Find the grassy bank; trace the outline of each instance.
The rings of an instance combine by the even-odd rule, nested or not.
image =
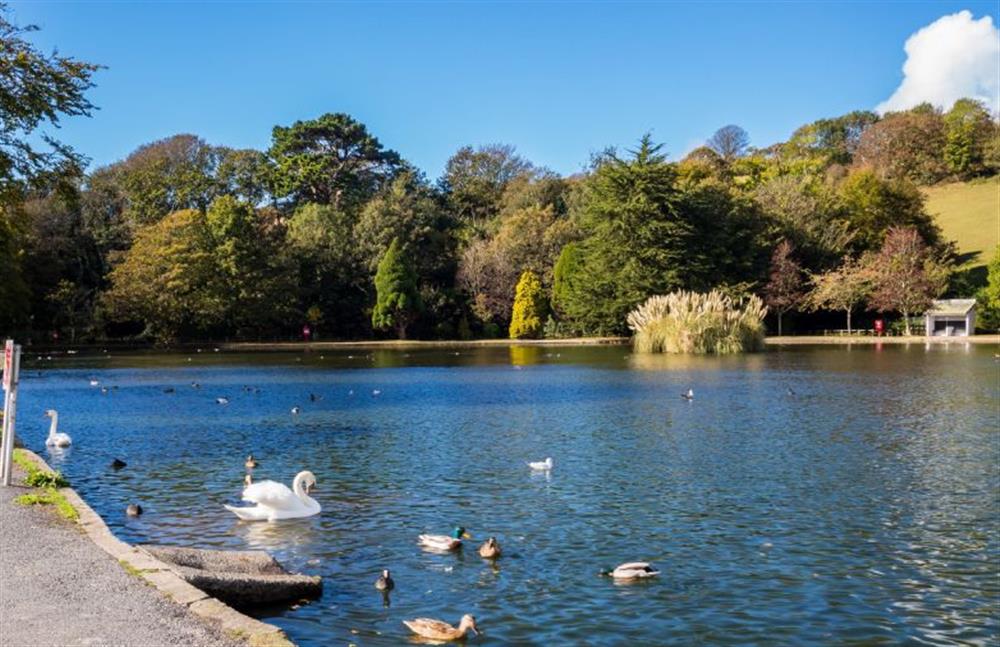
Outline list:
[[[1000,241],[1000,176],[983,180],[945,184],[924,189],[927,209],[941,228],[945,237],[956,241],[967,267],[986,265]]]

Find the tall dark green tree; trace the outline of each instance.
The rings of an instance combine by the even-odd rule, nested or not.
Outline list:
[[[627,159],[610,152],[599,158],[592,173],[584,183],[579,216],[585,238],[580,243],[578,272],[569,283],[573,290],[559,300],[560,306],[585,330],[596,333],[621,333],[626,330],[626,314],[650,295],[665,293],[686,285],[691,274],[701,274],[704,260],[692,254],[695,225],[678,209],[679,196],[674,169],[647,134]]]
[[[372,315],[372,326],[378,330],[394,329],[399,339],[405,339],[407,328],[419,312],[421,305],[416,276],[409,261],[405,256],[398,241],[394,240],[390,245],[379,264],[375,277],[375,283],[377,298]]]
[[[385,149],[380,141],[361,123],[344,113],[329,113],[312,120],[298,121],[287,127],[275,126],[272,132],[272,144],[268,153],[274,164],[273,185],[275,195],[289,199],[296,205],[308,202],[332,205],[340,209],[350,210],[359,207],[395,176],[403,162],[395,151]]]

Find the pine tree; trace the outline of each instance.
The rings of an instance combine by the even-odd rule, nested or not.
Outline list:
[[[395,327],[398,339],[406,339],[406,328],[420,310],[420,301],[417,285],[417,278],[401,249],[398,240],[394,239],[378,265],[375,281],[377,299],[372,315],[372,325],[377,329],[383,330]]]
[[[515,298],[509,330],[510,339],[536,338],[541,334],[547,309],[541,284],[536,274],[530,270],[524,270],[516,287]]]

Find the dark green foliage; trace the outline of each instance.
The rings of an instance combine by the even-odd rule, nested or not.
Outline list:
[[[310,202],[332,205],[342,209],[353,209],[363,204],[393,177],[401,165],[401,159],[396,152],[384,149],[378,139],[369,133],[364,125],[343,113],[327,113],[313,120],[299,121],[288,127],[275,126],[272,132],[272,144],[268,153],[274,163],[273,188],[275,195],[290,199],[295,204]]]
[[[421,303],[417,287],[417,278],[408,260],[403,253],[398,240],[393,240],[379,264],[375,277],[375,283],[377,298],[372,315],[372,324],[375,329],[383,330],[391,328],[395,329],[398,339],[405,339],[407,327],[419,311]]]

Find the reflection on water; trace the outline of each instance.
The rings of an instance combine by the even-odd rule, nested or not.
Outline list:
[[[261,611],[301,645],[395,645],[411,639],[401,620],[425,615],[453,622],[471,612],[485,632],[476,643],[621,645],[625,643],[734,644],[908,643],[957,644],[996,642],[1000,630],[1000,456],[998,370],[990,349],[914,345],[799,348],[728,358],[639,356],[622,347],[531,347],[242,355],[204,354],[42,358],[24,370],[18,428],[26,443],[60,468],[120,537],[129,541],[270,551],[291,569],[325,576],[323,597],[295,608]],[[261,460],[253,477],[289,483],[302,468],[316,473],[321,515],[271,524],[239,521],[221,505],[239,503],[247,453]],[[664,573],[657,579],[621,587],[598,571],[633,560],[653,561]],[[418,533],[445,533],[464,525],[474,537],[458,553],[434,554],[417,545]],[[74,445],[57,453],[45,451],[42,411],[55,407]],[[494,562],[480,558],[475,549],[488,535],[497,537],[504,555]],[[381,569],[390,568],[397,587],[387,599],[372,586]],[[532,472],[525,463],[549,456],[556,462],[551,473]],[[126,518],[125,506],[141,502],[143,516]],[[691,403],[678,396],[689,387],[697,394]],[[90,377],[118,390],[90,387]],[[111,469],[116,456],[128,467]]]

